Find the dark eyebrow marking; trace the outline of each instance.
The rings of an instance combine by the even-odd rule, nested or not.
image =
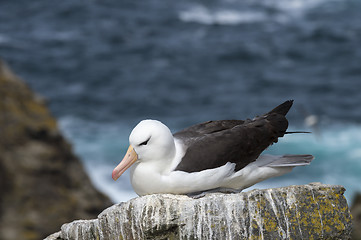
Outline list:
[[[147,140],[139,144],[139,146],[143,145],[147,145],[147,144],[149,141],[151,137],[150,136]]]

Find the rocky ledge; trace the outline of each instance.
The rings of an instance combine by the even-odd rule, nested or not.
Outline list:
[[[317,183],[312,183],[307,185],[293,186],[272,189],[256,190],[234,194],[212,193],[198,199],[193,199],[183,195],[159,194],[145,196],[112,206],[102,212],[97,219],[89,220],[79,220],[63,225],[61,231],[49,236],[46,240],[63,239],[188,239],[350,239],[352,226],[350,212],[345,198],[343,194],[345,190],[342,186],[328,185]]]

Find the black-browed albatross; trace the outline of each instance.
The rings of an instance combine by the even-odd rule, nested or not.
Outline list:
[[[277,156],[261,154],[267,147],[277,142],[280,137],[287,133],[288,122],[285,116],[293,104],[293,100],[288,100],[264,115],[245,120],[230,120],[210,121],[191,126],[172,135],[168,127],[159,121],[153,120],[142,120],[132,131],[129,138],[130,145],[124,158],[112,172],[112,177],[115,181],[130,167],[131,183],[136,193],[141,196],[156,193],[189,194],[210,191],[240,191],[263,180],[290,172],[294,167],[308,165],[313,159],[313,155],[289,155]]]

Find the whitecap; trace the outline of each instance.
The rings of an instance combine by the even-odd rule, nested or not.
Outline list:
[[[240,2],[236,8],[232,9],[225,7],[221,7],[214,9],[212,9],[200,4],[191,6],[187,9],[179,12],[179,19],[184,22],[193,22],[201,24],[210,25],[216,24],[221,25],[232,25],[252,23],[272,20],[283,23],[287,23],[291,20],[298,19],[304,17],[307,12],[324,4],[330,2],[327,0],[265,0],[257,5],[256,9],[254,4],[247,2]],[[245,10],[244,7],[252,7],[252,9]],[[268,11],[272,9],[275,11]],[[338,1],[340,0],[333,0]]]
[[[187,10],[180,12],[179,15],[180,20],[186,22],[193,22],[210,25],[212,24],[227,25],[235,25],[245,23],[249,23],[263,21],[266,19],[266,15],[262,12],[250,11],[242,11],[227,9],[223,9],[211,10],[201,5],[197,5]]]
[[[295,14],[303,13],[303,12],[314,8],[318,6],[323,3],[327,2],[329,0],[271,0],[263,2],[267,5],[275,7],[280,10],[287,12],[291,12]]]
[[[267,0],[263,2],[264,6],[268,8],[272,8],[279,12],[275,16],[275,20],[276,20],[280,22],[287,22],[296,18],[303,18],[307,12],[320,6],[326,3],[330,3],[330,1],[328,0]],[[335,1],[340,1],[338,0],[332,0]]]

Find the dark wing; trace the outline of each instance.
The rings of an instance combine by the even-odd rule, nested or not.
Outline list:
[[[222,131],[233,128],[234,127],[242,124],[245,122],[242,120],[222,120],[218,121],[209,121],[195,125],[192,126],[182,130],[174,134],[174,137],[181,139],[185,141],[193,138],[197,138],[203,136],[207,134],[210,134]]]
[[[236,163],[236,170],[242,169],[251,162],[255,161],[260,154],[270,145],[278,141],[278,138],[283,136],[288,126],[288,122],[285,115],[292,105],[292,101],[285,102],[268,113],[252,120],[240,121],[242,120],[229,120],[208,122],[193,126],[178,133],[174,134],[174,137],[181,139],[187,147],[186,152],[181,161],[175,170],[190,172],[195,172],[215,168],[222,166],[228,162]]]

